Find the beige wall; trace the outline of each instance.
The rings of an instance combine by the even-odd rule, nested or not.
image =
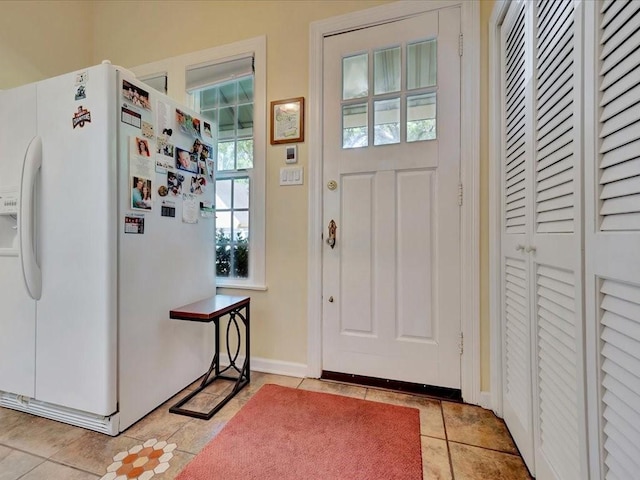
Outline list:
[[[91,28],[93,6],[90,2],[67,1],[50,2],[46,1],[0,1],[0,89],[7,89],[85,67],[92,62],[92,37]]]
[[[160,1],[0,2],[0,88],[8,88],[98,63],[106,58],[127,68],[190,52],[262,35],[267,36],[267,101],[302,96],[309,98],[308,36],[310,22],[382,4],[387,0],[335,1]],[[249,292],[252,298],[252,352],[254,356],[305,364],[307,348],[307,231],[308,185],[297,187],[278,187],[278,171],[283,164],[283,146],[267,146],[266,202],[267,282],[268,292]],[[481,75],[480,79],[481,97],[480,147],[481,217],[480,257],[481,273],[481,352],[482,390],[489,390],[488,213],[488,53],[488,21],[495,0],[481,0]],[[300,163],[307,169],[307,144],[299,145]]]

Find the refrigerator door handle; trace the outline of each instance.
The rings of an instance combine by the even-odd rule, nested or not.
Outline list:
[[[42,278],[41,271],[36,259],[35,238],[34,193],[37,174],[42,165],[42,139],[37,135],[31,141],[26,151],[23,165],[21,181],[20,206],[19,210],[18,223],[21,265],[26,288],[30,296],[35,300],[40,300],[42,291]]]

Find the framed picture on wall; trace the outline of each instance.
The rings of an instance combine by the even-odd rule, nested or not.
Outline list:
[[[300,97],[290,99],[271,102],[271,145],[290,143],[295,143],[304,141],[304,97]]]

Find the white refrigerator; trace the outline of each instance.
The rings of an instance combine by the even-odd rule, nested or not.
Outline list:
[[[140,82],[130,72],[107,63],[0,93],[0,406],[20,410],[116,436],[207,371],[213,350],[213,329],[207,324],[169,320],[170,309],[215,295],[214,194],[211,123]]]

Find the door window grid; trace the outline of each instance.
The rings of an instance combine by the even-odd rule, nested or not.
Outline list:
[[[368,147],[372,142],[374,146],[397,144],[402,141],[411,142],[433,140],[437,138],[437,39],[431,39],[408,44],[403,47],[390,47],[344,57],[342,63],[342,148],[347,149]],[[373,83],[374,95],[370,94],[369,83]],[[373,131],[368,127],[373,123]],[[374,61],[369,60],[370,55]]]

